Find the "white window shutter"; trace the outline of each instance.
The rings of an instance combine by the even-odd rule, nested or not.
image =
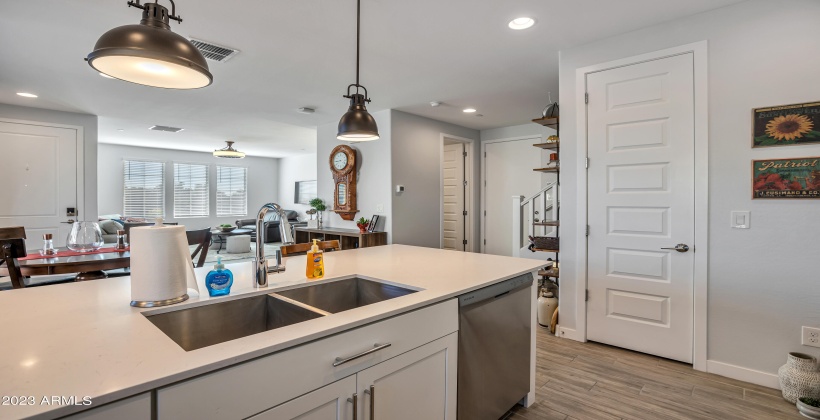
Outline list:
[[[163,162],[146,161],[124,160],[123,217],[138,217],[147,218],[164,217],[165,194],[164,183],[164,166]]]
[[[209,217],[209,195],[208,166],[196,164],[174,163],[174,218],[184,218]]]
[[[221,217],[226,216],[243,216],[247,215],[247,168],[241,167],[235,167],[217,166],[217,196],[216,200],[217,216]]]

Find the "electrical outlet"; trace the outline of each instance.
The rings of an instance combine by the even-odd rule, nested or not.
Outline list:
[[[820,328],[815,328],[804,326],[802,328],[802,344],[806,346],[820,347]]]

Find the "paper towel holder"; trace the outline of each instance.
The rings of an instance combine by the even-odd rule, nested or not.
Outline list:
[[[188,300],[190,296],[186,293],[181,296],[174,298],[164,300],[152,301],[131,301],[130,306],[142,308],[148,308],[166,306],[178,303]]]

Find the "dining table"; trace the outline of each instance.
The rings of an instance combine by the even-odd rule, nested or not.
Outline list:
[[[30,251],[26,257],[18,258],[21,274],[26,277],[46,275],[75,274],[75,281],[81,281],[103,279],[108,277],[104,270],[124,269],[130,267],[130,249],[120,250],[113,247],[108,247],[93,251],[84,253],[61,248],[57,250],[57,254],[53,256],[40,255],[37,251]],[[5,266],[0,266],[0,276],[9,275]]]

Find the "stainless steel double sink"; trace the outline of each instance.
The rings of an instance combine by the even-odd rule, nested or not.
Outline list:
[[[185,350],[189,351],[275,329],[414,293],[414,290],[358,277],[319,283],[293,289],[262,295],[258,295],[159,314],[146,314],[147,319]]]

